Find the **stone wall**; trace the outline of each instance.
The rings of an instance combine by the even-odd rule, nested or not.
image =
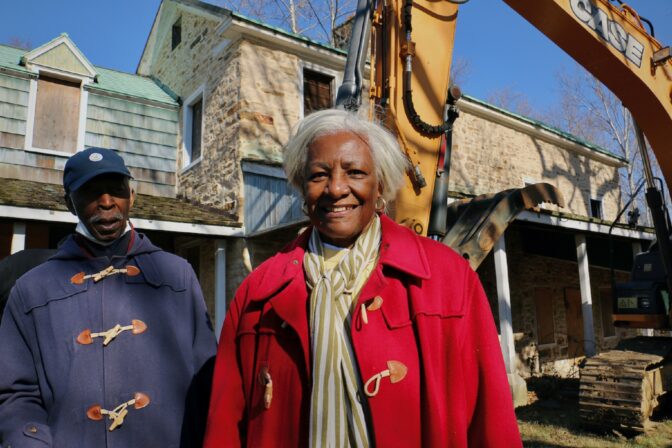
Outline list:
[[[561,191],[568,206],[562,212],[590,217],[590,198],[603,198],[603,219],[614,220],[621,204],[618,169],[583,155],[577,154],[525,133],[484,118],[462,111],[455,125],[450,183],[450,190],[476,195],[523,187],[526,181],[550,183]]]
[[[178,196],[221,210],[226,219],[241,221],[241,205],[238,199],[242,190],[242,180],[238,162],[239,158],[238,137],[240,126],[238,111],[240,104],[239,88],[241,75],[240,68],[240,45],[234,41],[227,46],[221,46],[222,39],[215,31],[220,22],[185,13],[181,15],[182,42],[172,50],[170,38],[164,41],[151,73],[184,100],[202,87],[204,104],[201,161],[184,169],[183,136],[184,106],[179,115],[178,156]]]
[[[280,163],[282,159],[282,146],[288,141],[291,130],[300,118],[302,109],[301,60],[296,56],[279,50],[275,50],[252,42],[244,41],[240,44],[240,100],[238,113],[240,122],[239,144],[242,158]]]

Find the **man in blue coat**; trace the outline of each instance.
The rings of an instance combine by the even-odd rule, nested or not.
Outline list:
[[[121,158],[111,150],[91,148],[74,155],[67,161],[64,172],[65,199],[71,212],[79,218],[76,233],[68,238],[53,257],[20,278],[13,289],[0,325],[0,443],[5,447],[158,447],[199,446],[208,406],[209,380],[215,349],[215,338],[195,274],[187,262],[154,246],[147,237],[133,230],[127,218],[136,194],[129,185],[130,173]]]

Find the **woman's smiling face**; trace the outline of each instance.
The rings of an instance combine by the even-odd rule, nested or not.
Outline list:
[[[373,158],[367,142],[356,134],[344,130],[336,133],[320,136],[314,139],[308,147],[304,194],[310,220],[320,233],[323,241],[335,245],[345,247],[352,245],[375,214],[375,203],[380,194],[380,189]]]

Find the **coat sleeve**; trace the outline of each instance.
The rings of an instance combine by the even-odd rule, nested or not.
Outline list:
[[[47,424],[47,414],[39,388],[33,351],[30,341],[31,337],[27,330],[25,322],[27,318],[21,309],[18,289],[14,288],[11,293],[0,326],[0,359],[2,363],[0,370],[0,443],[4,446],[29,447],[43,447],[52,445],[51,431]]]
[[[214,448],[245,445],[245,402],[241,369],[239,361],[236,336],[238,324],[242,308],[241,304],[246,281],[244,282],[230,306],[226,315],[220,337],[215,366],[204,448]]]
[[[187,394],[181,441],[181,445],[187,447],[202,446],[208,410],[208,402],[210,394],[216,349],[216,342],[210,317],[207,311],[200,285],[192,269],[188,267],[187,272],[190,285],[190,297],[193,309],[194,329],[192,347],[194,375]]]
[[[495,446],[518,447],[522,445],[500,345],[490,306],[477,275],[468,268],[466,282],[466,331],[463,350],[464,366],[468,376],[475,380],[468,383],[471,406],[473,410],[468,429],[468,446]]]

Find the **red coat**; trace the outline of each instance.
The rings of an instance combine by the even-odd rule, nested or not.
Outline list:
[[[352,318],[352,342],[363,381],[386,369],[388,360],[399,361],[407,367],[407,375],[400,381],[392,383],[389,377],[381,379],[378,394],[368,399],[370,437],[373,445],[381,447],[404,446],[486,446],[519,447],[521,442],[492,313],[477,276],[462,258],[444,245],[416,235],[382,215],[382,239],[379,263],[360,293],[359,302],[370,306],[376,296],[383,299],[381,307],[367,312],[368,323],[365,322],[359,305]],[[243,282],[226,316],[218,350],[206,435],[206,447],[244,446],[259,447],[307,447],[311,388],[311,355],[308,318],[309,299],[302,263],[310,232],[306,231],[284,250],[262,264]],[[264,405],[264,385],[260,378],[261,370],[270,372],[273,386],[272,402],[267,410]]]

